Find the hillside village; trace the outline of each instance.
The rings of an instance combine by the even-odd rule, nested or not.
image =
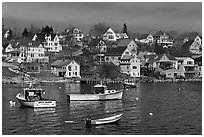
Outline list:
[[[92,33],[85,34],[78,27],[72,27],[62,32],[55,32],[52,27],[48,26],[43,27],[37,32],[32,32],[25,28],[21,36],[14,37],[11,29],[3,29],[2,34],[2,62],[11,64],[8,68],[12,70],[24,71],[31,75],[40,77],[50,73],[49,77],[74,78],[96,78],[121,79],[147,76],[148,77],[177,79],[184,78],[202,78],[202,37],[197,33],[189,33],[185,35],[176,35],[168,33],[169,32],[159,31],[154,34],[149,33],[147,34],[129,34],[127,28],[126,24],[124,24],[122,32],[118,32],[109,27],[105,26],[95,27],[92,31]]]

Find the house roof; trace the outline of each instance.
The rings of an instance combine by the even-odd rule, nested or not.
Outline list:
[[[155,59],[158,61],[165,55],[166,55],[169,60],[178,60],[176,58],[169,54],[166,54],[164,53],[160,55]]]
[[[144,58],[148,59],[151,58],[156,58],[158,56],[155,54],[146,55],[148,54],[144,55]]]
[[[63,61],[64,60],[58,60],[54,61],[51,65],[52,66],[56,66],[60,65]]]
[[[119,43],[118,42],[117,47],[119,47],[123,46],[127,47],[127,46],[131,41],[135,41],[132,39],[121,39]]]
[[[178,60],[184,60],[188,58],[193,59],[189,57],[174,57]]]
[[[108,49],[106,53],[105,52],[105,56],[121,56],[124,51],[125,51],[127,47],[123,46],[119,46],[121,47],[111,48],[113,49]]]
[[[134,56],[124,56],[119,59],[123,60],[124,59],[125,60],[134,58]]]
[[[170,72],[174,73],[175,72],[183,72],[183,70],[177,69],[167,69],[169,70],[164,70],[160,73],[165,73]]]
[[[185,42],[182,46],[186,47],[190,47],[191,45],[194,41],[195,40],[192,40]]]
[[[139,39],[146,39],[148,37],[149,33],[147,34],[142,34]]]
[[[66,66],[72,62],[73,61],[75,60],[57,60],[55,61],[50,65],[53,66],[60,68],[64,66]],[[79,65],[76,61],[75,62]]]

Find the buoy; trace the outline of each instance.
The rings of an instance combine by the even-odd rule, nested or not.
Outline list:
[[[136,96],[136,100],[139,100],[138,96],[137,98]]]
[[[9,101],[10,106],[15,106],[16,102],[12,101]]]
[[[181,90],[181,88],[178,88],[178,90]]]
[[[61,87],[58,88],[61,89]]]
[[[150,116],[154,115],[152,114],[154,113],[149,113]]]

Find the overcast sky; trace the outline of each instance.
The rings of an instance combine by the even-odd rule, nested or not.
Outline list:
[[[129,31],[133,32],[146,33],[153,33],[159,30],[175,30],[180,32],[184,32],[193,31],[202,32],[202,2],[192,3],[177,3],[179,2],[170,3],[164,2],[166,3],[152,3],[148,2],[144,3],[140,2],[118,2],[120,3],[108,2],[103,3],[99,2],[77,2],[79,3],[63,2],[58,3],[54,2],[50,3],[42,2],[33,3],[33,2],[22,3],[18,2],[2,2],[2,16],[4,20],[4,23],[7,28],[20,27],[28,27],[32,24],[37,25],[52,25],[55,30],[61,31],[70,24],[74,25],[87,32],[93,25],[101,22],[106,23],[114,29],[118,31],[122,31],[123,24],[126,23]]]

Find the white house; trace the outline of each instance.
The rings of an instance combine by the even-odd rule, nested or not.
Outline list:
[[[47,35],[49,36],[45,35],[45,39],[46,41],[44,45],[47,51],[54,52],[60,52],[62,49],[62,45],[60,44],[60,40],[58,34],[51,34]]]
[[[167,48],[168,47],[172,47],[173,45],[173,41],[174,43],[173,39],[170,39],[169,35],[168,35],[165,33],[164,33],[158,37],[160,38],[158,40],[157,38],[157,43],[161,45],[162,46]]]
[[[83,39],[84,35],[79,29],[75,28],[73,31],[73,35],[74,35],[77,41],[81,41]]]
[[[122,72],[127,74],[131,76],[132,77],[140,77],[140,60],[135,56],[127,56],[125,55],[121,57],[120,60],[120,65],[119,65],[120,67]]]
[[[8,38],[11,34],[11,30],[7,30],[4,35],[4,38]]]
[[[109,28],[105,34],[103,34],[103,40],[112,41],[117,41],[117,37],[116,33],[111,29],[113,28]]]
[[[36,41],[38,37],[37,34],[35,34],[32,39],[32,41]]]
[[[202,55],[202,41],[200,37],[198,35],[191,44],[189,48],[189,51],[195,55],[199,55],[198,56]]]
[[[99,49],[100,53],[105,53],[107,51],[107,47],[106,43],[102,40],[100,40],[97,45],[96,48]]]
[[[46,63],[44,62],[48,63],[49,61],[49,57],[45,56],[45,49],[43,45],[41,44],[43,43],[37,42],[29,42],[28,45],[21,45],[21,42],[20,45],[20,54],[18,60],[18,62],[26,62],[24,61],[30,62],[37,61],[39,63]]]
[[[178,69],[183,71],[185,75],[185,77],[195,77],[196,73],[196,71],[197,65],[194,64],[194,60],[192,58],[188,57],[175,57],[178,61]]]
[[[14,49],[11,44],[10,42],[6,48],[5,49],[6,54],[7,53],[13,51],[14,51]]]
[[[130,56],[137,55],[137,46],[135,42],[133,41],[135,40],[129,39],[121,39],[119,43],[118,43],[116,47],[109,50],[107,50],[107,52],[105,54],[105,61],[110,61],[114,63],[115,65],[119,65],[120,59],[123,56]]]
[[[116,47],[126,47],[130,50],[132,54],[137,54],[137,47],[138,47],[134,40],[132,39],[121,39],[119,43],[118,43]]]
[[[60,77],[65,77],[70,78],[77,77],[81,78],[80,73],[80,64],[73,60],[58,60],[54,61],[51,65],[51,69],[52,73]]]
[[[138,39],[135,40],[138,41],[142,43],[153,43],[154,39],[152,35],[150,33],[148,34],[142,34],[140,38]]]

